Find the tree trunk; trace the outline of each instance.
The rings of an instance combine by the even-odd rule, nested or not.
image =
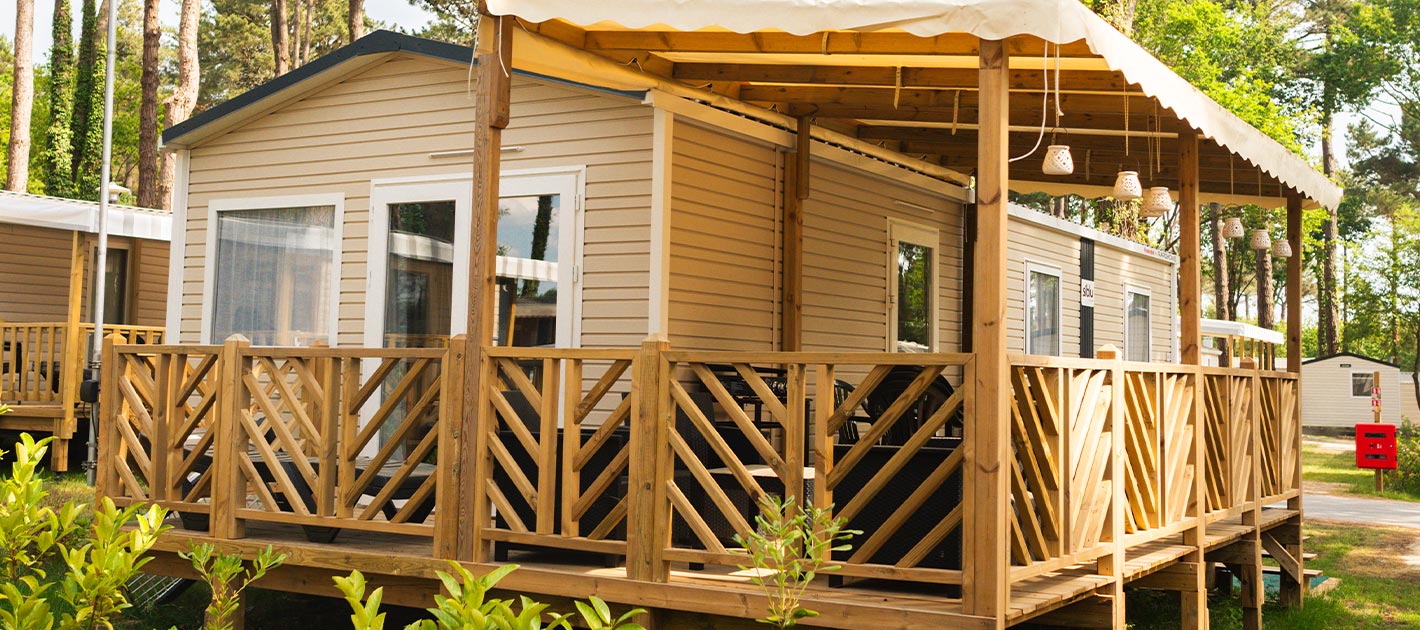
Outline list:
[[[158,120],[159,48],[162,34],[159,18],[159,0],[144,0],[140,112],[138,160],[137,204],[142,207],[155,208],[162,204],[159,183],[160,158],[158,154],[158,143],[159,125]]]
[[[16,26],[15,30],[10,135],[7,151],[7,177],[5,189],[16,192],[26,192],[29,175],[30,130],[33,101],[33,39],[34,5],[33,0],[19,0],[16,9]]]
[[[1420,322],[1416,322],[1415,331],[1416,351],[1412,363],[1412,374],[1415,384],[1413,389],[1418,407],[1420,404]]]
[[[1339,301],[1337,278],[1337,244],[1338,216],[1337,209],[1330,207],[1327,221],[1323,224],[1323,263],[1322,280],[1318,288],[1319,317],[1318,322],[1318,350],[1320,357],[1335,354],[1340,351],[1339,334]],[[1333,174],[1335,160],[1332,143],[1334,124],[1329,86],[1324,88],[1321,139],[1323,173],[1329,177]]]
[[[1215,202],[1209,204],[1211,238],[1213,253],[1215,317],[1220,320],[1233,320],[1233,315],[1229,305],[1230,287],[1228,265],[1226,254],[1226,242],[1221,233],[1221,205]]]
[[[349,0],[348,21],[349,40],[352,42],[364,36],[364,17],[363,4],[364,0]]]
[[[1266,250],[1256,251],[1256,280],[1258,289],[1257,298],[1257,312],[1258,326],[1270,330],[1274,328],[1275,322],[1273,281],[1273,262],[1270,251]]]
[[[275,75],[280,76],[289,71],[291,62],[287,26],[287,9],[285,0],[272,0],[270,7],[270,26],[272,41]]]
[[[200,74],[197,44],[201,6],[200,0],[182,0],[177,43],[177,85],[165,111],[165,127],[169,127],[188,119],[195,106],[199,93]],[[159,182],[159,197],[163,209],[172,210],[172,187],[175,175],[175,161],[172,152],[165,152],[162,156],[162,175]]]
[[[315,0],[300,0],[305,3],[304,17],[301,26],[303,30],[301,53],[301,65],[311,62],[311,54],[313,23],[313,17],[315,9]]]
[[[73,110],[73,83],[74,72],[73,57],[72,20],[68,0],[55,0],[52,22],[52,38],[50,64],[50,83],[48,95],[50,111],[50,119],[45,133],[47,140],[42,158],[45,180],[45,194],[56,196],[70,196],[73,186],[71,164],[73,142],[71,125]]]

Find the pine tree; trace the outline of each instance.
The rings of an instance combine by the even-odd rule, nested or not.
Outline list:
[[[76,67],[74,98],[74,113],[71,125],[71,136],[74,150],[71,157],[70,172],[74,184],[73,195],[80,198],[96,200],[99,193],[99,172],[102,156],[102,123],[104,107],[103,94],[105,63],[102,36],[99,32],[99,0],[81,0],[83,4],[79,52]]]
[[[55,0],[52,28],[52,39],[50,65],[50,83],[48,95],[50,111],[50,119],[46,132],[46,148],[41,156],[45,179],[45,193],[54,196],[72,196],[73,189],[72,166],[72,135],[71,124],[73,108],[73,78],[74,74],[72,28],[69,0]]]

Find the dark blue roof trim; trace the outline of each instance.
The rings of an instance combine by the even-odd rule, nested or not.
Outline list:
[[[473,63],[473,51],[470,47],[384,30],[377,30],[352,43],[198,114],[165,130],[162,135],[163,143],[170,143],[188,134],[349,60],[360,56],[401,51],[466,64]],[[529,72],[515,71],[519,75],[535,78],[539,80],[588,89],[619,96],[639,99],[644,98],[644,92],[616,90],[574,82]]]

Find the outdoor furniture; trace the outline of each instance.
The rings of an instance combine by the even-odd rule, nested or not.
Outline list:
[[[883,436],[882,443],[892,445],[905,444],[922,424],[944,403],[955,393],[955,389],[944,376],[938,375],[928,386],[926,390],[896,421],[889,431]],[[911,384],[922,372],[922,366],[897,365],[893,367],[878,385],[864,400],[863,408],[871,418],[878,418],[907,391]],[[959,436],[963,427],[964,409],[958,409],[946,423],[946,434]]]

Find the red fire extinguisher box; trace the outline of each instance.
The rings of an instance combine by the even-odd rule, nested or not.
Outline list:
[[[1397,449],[1396,426],[1391,424],[1359,423],[1355,427],[1356,460],[1358,468],[1371,469],[1393,470],[1397,468]]]

